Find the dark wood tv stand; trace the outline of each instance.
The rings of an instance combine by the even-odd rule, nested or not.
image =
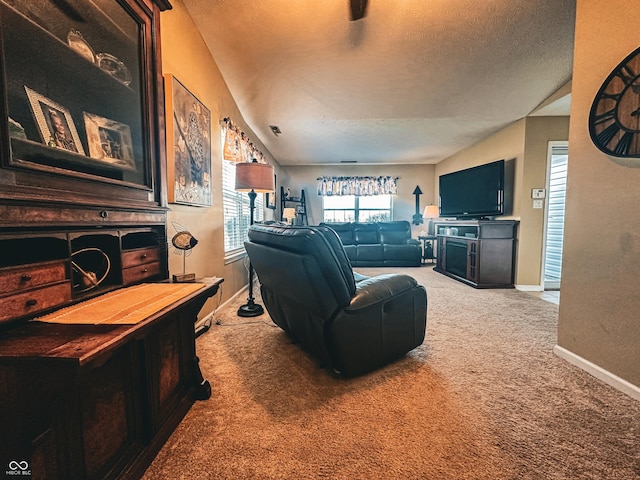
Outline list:
[[[434,270],[477,288],[514,288],[514,266],[516,229],[519,222],[514,220],[461,220],[436,222],[435,229],[438,240],[438,250],[436,266]]]

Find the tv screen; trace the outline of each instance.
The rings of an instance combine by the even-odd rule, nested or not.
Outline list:
[[[439,176],[439,197],[440,217],[471,218],[477,218],[498,216],[504,214],[504,180],[505,160],[500,160],[494,162]]]

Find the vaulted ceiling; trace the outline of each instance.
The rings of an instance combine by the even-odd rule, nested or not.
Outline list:
[[[364,19],[350,21],[349,0],[184,0],[248,125],[281,165],[344,164],[436,163],[528,114],[568,115],[573,53],[575,0],[369,0]],[[281,132],[277,137],[269,126],[277,126]]]

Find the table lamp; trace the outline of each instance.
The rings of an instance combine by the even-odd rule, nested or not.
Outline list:
[[[288,224],[293,225],[293,221],[296,217],[296,213],[295,208],[291,208],[289,207],[283,209],[283,218],[285,218],[286,219]]]
[[[439,210],[438,206],[434,205],[429,205],[425,207],[423,214],[423,219],[430,219],[428,224],[427,231],[428,235],[434,235],[434,228],[432,219],[439,217]]]
[[[254,158],[252,162],[236,163],[235,190],[241,192],[248,192],[250,203],[250,225],[253,225],[254,221],[255,198],[257,197],[257,193],[265,193],[275,191],[274,170],[273,166],[267,164],[259,163]],[[238,316],[245,317],[251,317],[258,316],[264,313],[263,307],[255,302],[253,295],[253,268],[249,260],[249,277],[248,281],[249,289],[249,295],[246,303],[239,308],[237,312]]]

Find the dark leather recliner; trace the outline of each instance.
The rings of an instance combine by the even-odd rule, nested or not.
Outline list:
[[[297,227],[257,224],[251,226],[245,247],[260,282],[263,302],[273,321],[322,364],[346,376],[359,375],[378,368],[402,356],[422,343],[425,337],[427,300],[425,288],[408,275],[390,274],[368,277],[356,274],[358,282],[336,232],[326,227]]]

